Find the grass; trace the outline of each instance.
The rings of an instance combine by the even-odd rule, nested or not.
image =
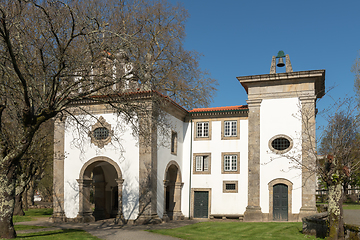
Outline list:
[[[30,209],[27,211],[25,211],[25,216],[13,216],[13,222],[22,222],[36,220],[37,218],[44,217],[49,217],[52,215],[53,211],[53,209],[51,208],[45,208],[41,209]]]
[[[318,239],[313,236],[309,236],[301,234],[302,228],[302,222],[261,222],[257,223],[251,222],[204,222],[173,229],[153,230],[149,230],[153,232],[189,240],[196,239],[196,240],[227,239],[240,239],[244,240],[249,239],[261,239],[286,240],[290,239],[294,240],[301,239]]]
[[[95,237],[88,233],[82,230],[68,229],[62,229],[64,230],[49,231],[32,233],[22,234],[18,234],[18,235],[17,239],[40,240],[48,239],[55,240],[63,240],[68,239],[83,240],[87,239],[92,240],[97,240],[100,238]]]
[[[16,231],[28,230],[37,229],[48,228],[44,226],[39,226],[23,225],[16,225],[14,226]]]
[[[343,205],[343,209],[354,210],[360,210],[360,204],[352,203],[346,203],[344,204]]]

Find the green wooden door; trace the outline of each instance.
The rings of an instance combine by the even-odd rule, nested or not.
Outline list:
[[[273,219],[279,221],[287,221],[288,219],[288,186],[283,184],[278,184],[273,186]]]
[[[194,218],[208,218],[208,191],[195,191],[194,194]]]

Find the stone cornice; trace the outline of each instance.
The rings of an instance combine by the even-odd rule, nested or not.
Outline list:
[[[242,109],[240,110],[236,110],[218,111],[213,111],[197,112],[193,112],[189,113],[189,118],[194,119],[211,118],[215,118],[234,117],[247,117],[248,113],[248,109]]]
[[[257,75],[237,77],[237,78],[248,94],[250,99],[261,98],[263,99],[268,98],[278,98],[299,96],[310,95],[314,95],[318,98],[321,98],[325,93],[325,70],[312,70],[310,71],[305,71],[271,74]],[[275,86],[284,86],[284,90],[276,89],[272,89],[273,91],[261,91],[257,89],[261,88],[264,89],[267,87],[273,87]],[[309,84],[307,83],[314,84],[311,86],[305,84]],[[248,90],[251,88],[255,89],[252,91]]]

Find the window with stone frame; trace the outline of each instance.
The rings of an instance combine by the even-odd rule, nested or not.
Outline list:
[[[177,132],[173,131],[172,130],[171,137],[171,154],[172,154],[176,155],[177,153]]]
[[[223,193],[238,193],[238,181],[223,181]]]
[[[102,116],[100,116],[95,124],[91,126],[91,130],[89,133],[89,135],[91,139],[91,143],[92,143],[98,147],[100,148],[104,148],[104,146],[110,143],[113,135],[113,130],[111,129],[111,125],[108,123],[106,121]]]
[[[196,137],[199,138],[205,138],[209,137],[209,122],[197,122],[196,125]]]
[[[231,140],[240,139],[240,118],[226,118],[221,120],[221,139],[224,140]]]
[[[202,153],[200,154],[194,154],[194,160],[193,173],[196,174],[210,174],[211,172],[211,154],[209,153]]]
[[[238,152],[225,152],[227,153],[222,153],[222,174],[239,174],[240,172],[240,153]]]

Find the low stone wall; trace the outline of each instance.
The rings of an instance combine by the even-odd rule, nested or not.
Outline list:
[[[360,240],[360,226],[353,225],[347,224],[344,225],[345,231],[345,239],[354,240]]]
[[[320,238],[324,238],[328,236],[328,214],[329,213],[325,212],[323,213],[319,213],[311,216],[305,217],[302,219],[303,225],[303,234],[312,235],[313,235]],[[360,240],[360,226],[345,224],[344,227],[345,235],[345,239],[354,240]]]
[[[328,232],[328,226],[327,222],[328,216],[327,212],[323,213],[320,213],[302,218],[303,228],[303,234],[312,235],[313,235],[320,238],[324,238],[327,236]]]

